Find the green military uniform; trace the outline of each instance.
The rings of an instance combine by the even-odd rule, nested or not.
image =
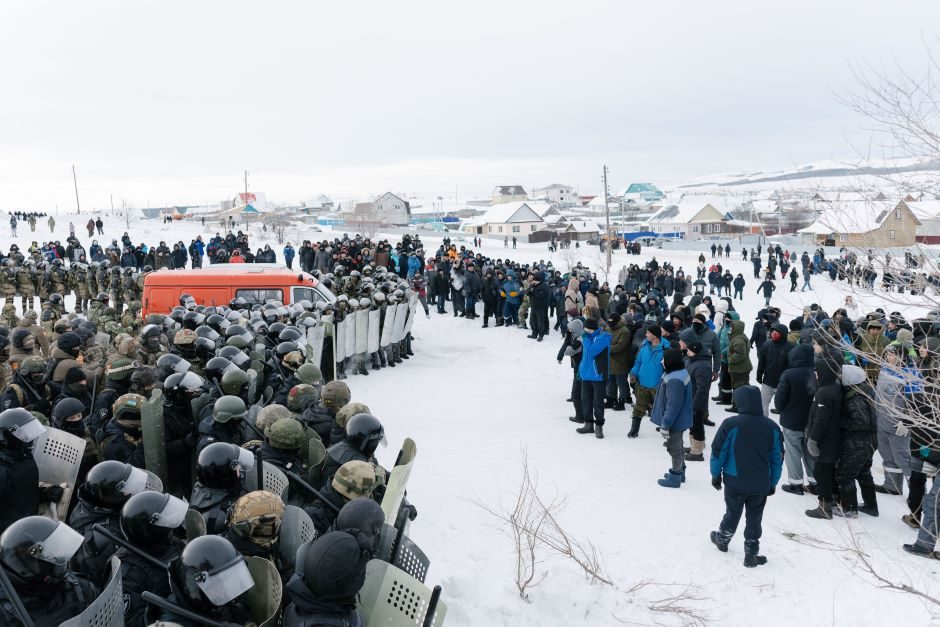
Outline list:
[[[90,299],[94,298],[99,292],[97,284],[97,264],[93,264],[86,270],[85,281],[89,296],[87,297]]]
[[[38,265],[35,274],[35,281],[40,303],[40,307],[44,303],[48,301],[49,297],[52,292],[52,285],[49,273],[45,263],[43,262]]]
[[[28,309],[34,309],[35,285],[31,262],[28,262],[16,270],[16,280],[17,290],[22,299],[22,308],[24,311]]]
[[[122,316],[120,322],[123,328],[127,329],[128,333],[136,334],[139,329],[141,321],[140,317],[140,313],[142,306],[140,300],[133,300],[128,302],[128,308]]]
[[[0,313],[0,318],[2,318],[2,322],[7,328],[12,329],[19,325],[20,321],[16,314],[16,309],[14,304],[10,298],[3,306],[1,315]]]
[[[88,289],[87,280],[87,267],[83,264],[73,264],[68,271],[68,284],[72,290],[76,295],[76,312],[82,312],[86,310],[88,305],[88,301],[91,296]]]
[[[749,355],[750,349],[748,339],[744,333],[745,323],[740,320],[733,320],[731,326],[731,331],[729,337],[728,360],[728,372],[730,377],[732,390],[739,388],[748,384],[749,375],[753,368]]]
[[[117,315],[120,315],[124,307],[124,298],[123,283],[121,275],[121,271],[119,267],[111,267],[110,286],[110,305],[114,308]]]

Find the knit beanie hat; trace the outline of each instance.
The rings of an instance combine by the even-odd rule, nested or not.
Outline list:
[[[588,318],[584,323],[584,329],[589,331],[598,330],[598,321],[592,318]]]
[[[76,383],[83,380],[87,380],[87,375],[81,368],[77,367],[71,367],[66,373],[64,380],[64,384],[71,384]]]
[[[684,364],[681,352],[678,348],[669,348],[664,351],[663,358],[664,369],[667,374],[684,368]]]
[[[646,331],[652,334],[657,338],[661,338],[662,334],[662,331],[659,325],[651,324],[646,327]]]

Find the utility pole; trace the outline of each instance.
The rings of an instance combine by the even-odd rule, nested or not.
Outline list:
[[[72,167],[73,175],[73,180],[75,191],[76,199],[77,213],[79,214],[81,213],[80,206],[78,190],[77,185],[77,177],[75,167],[73,163]]]
[[[113,197],[113,193],[109,195],[110,197],[111,215],[113,218],[114,214],[114,208]]]
[[[605,206],[606,232],[606,263],[607,273],[609,273],[611,266],[611,249],[610,226],[610,216],[609,205],[607,201],[609,195],[608,192],[608,184],[607,179],[608,169],[605,164],[603,167],[603,198]]]
[[[245,169],[244,175],[245,197],[245,202],[247,205],[248,201],[248,176],[249,172]]]

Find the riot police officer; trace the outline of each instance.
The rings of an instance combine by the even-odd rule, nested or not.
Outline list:
[[[282,566],[277,550],[277,543],[285,506],[280,497],[270,492],[258,490],[246,494],[238,498],[231,510],[226,528],[222,536],[231,541],[237,550],[246,557],[261,557],[272,561],[280,572]]]
[[[29,617],[37,627],[53,627],[79,614],[97,597],[98,592],[93,584],[72,572],[67,566],[82,542],[82,536],[64,523],[38,516],[30,516],[13,523],[0,538],[0,565],[7,574]],[[0,589],[0,624],[7,625],[23,624],[6,592]]]
[[[168,479],[167,490],[176,493],[184,493],[191,484],[191,461],[197,438],[196,425],[192,414],[193,401],[204,393],[204,380],[192,372],[172,374],[164,382],[165,405],[163,413]]]
[[[46,363],[41,357],[27,357],[13,376],[12,382],[0,395],[0,409],[20,408],[38,412],[48,417],[51,412],[51,402],[53,397],[52,388],[45,383]]]
[[[378,465],[373,455],[380,444],[386,445],[384,429],[380,421],[373,414],[358,414],[350,419],[346,426],[346,438],[341,442],[333,445],[328,449],[323,471],[325,484],[331,481],[338,468],[349,461],[354,460],[368,461]]]
[[[341,509],[347,502],[360,497],[371,497],[377,488],[384,485],[384,471],[371,463],[364,461],[355,460],[347,462],[341,466],[329,483],[321,491],[323,498],[315,501],[309,506],[305,508],[319,534],[325,533],[333,524],[337,515],[337,510]]]
[[[221,442],[215,442],[205,447],[198,455],[196,473],[197,480],[193,487],[190,502],[191,508],[200,512],[206,523],[208,534],[220,533],[226,525],[228,508],[244,493],[243,476],[254,468],[255,458],[249,451],[233,444]]]
[[[218,399],[212,408],[212,416],[205,419],[200,423],[198,429],[199,437],[197,445],[197,452],[201,451],[207,446],[215,442],[226,442],[240,445],[247,441],[244,432],[243,421],[247,414],[247,409],[244,401],[240,397],[227,395]]]
[[[331,439],[331,433],[335,417],[338,411],[350,401],[351,395],[348,385],[341,381],[332,381],[323,386],[320,402],[312,408],[307,410],[302,417],[306,425],[316,431],[325,445],[328,446],[333,443]]]
[[[139,394],[129,393],[118,398],[112,409],[113,416],[109,423],[103,428],[103,438],[101,442],[101,450],[102,458],[106,460],[116,460],[129,463],[139,468],[145,467],[144,448],[141,427],[141,410],[146,402],[146,398]]]
[[[55,486],[44,490],[39,487],[38,469],[32,454],[32,447],[35,440],[47,431],[45,427],[27,410],[20,408],[4,410],[0,415],[0,501],[3,505],[0,509],[0,533],[20,518],[37,514],[40,502],[58,501],[62,496],[62,488]]]

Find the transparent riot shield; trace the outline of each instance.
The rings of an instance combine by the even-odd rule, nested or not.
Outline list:
[[[58,520],[65,520],[72,495],[74,491],[86,444],[84,439],[55,428],[47,427],[46,432],[37,439],[33,448],[33,457],[38,468],[38,481],[51,485],[61,485],[65,486],[63,495],[58,503],[43,504],[48,510],[42,514]]]
[[[197,510],[189,509],[186,514],[184,525],[187,542],[207,534],[207,529],[205,521],[201,514]]]
[[[356,333],[357,329],[355,312],[346,315],[345,323],[345,357],[348,358],[356,354]]]
[[[367,352],[371,354],[377,352],[379,348],[381,328],[380,329],[381,316],[381,312],[378,308],[369,312],[367,347]]]
[[[416,443],[407,437],[404,442],[395,467],[391,471],[381,505],[387,521],[392,524],[397,520],[398,512],[405,494],[406,487],[416,455]]]
[[[401,303],[396,306],[396,311],[394,325],[392,332],[391,342],[394,343],[400,342],[404,336],[404,326],[407,320],[407,314],[409,305],[406,303]]]
[[[60,627],[124,627],[124,607],[122,581],[120,570],[120,559],[112,556],[109,563],[111,573],[107,584],[101,594],[84,609],[79,615],[60,623]]]
[[[321,364],[323,352],[323,347],[326,329],[323,325],[319,324],[307,329],[308,359],[309,362],[314,364],[322,369]]]
[[[433,594],[431,589],[404,571],[384,561],[373,559],[367,563],[365,581],[359,592],[357,605],[364,627],[374,627],[380,625],[390,627],[411,627],[417,625],[424,625],[428,614],[433,612],[433,617],[430,623],[433,627],[439,627],[443,624],[447,609],[443,601],[437,600],[436,604],[432,601]]]
[[[281,579],[276,568],[272,562],[260,557],[249,557],[245,560],[255,585],[245,593],[245,599],[251,611],[254,622],[260,627],[274,627],[279,624],[283,591]]]
[[[346,329],[348,325],[347,320],[345,319],[335,324],[335,333],[334,358],[337,363],[342,362],[347,357],[346,348]]]
[[[369,333],[370,311],[366,309],[362,309],[356,312],[356,327],[355,350],[355,354],[362,354],[367,352]]]
[[[259,373],[253,369],[249,369],[247,373],[249,378],[248,391],[248,404],[250,405],[256,402],[258,393],[259,381]]]
[[[380,336],[380,346],[384,348],[390,345],[392,341],[392,335],[395,322],[395,316],[397,309],[395,306],[387,306],[385,312],[385,317]]]
[[[413,326],[419,303],[418,297],[416,295],[411,297],[408,307],[408,318],[405,325],[403,336],[403,339],[410,332]]]

